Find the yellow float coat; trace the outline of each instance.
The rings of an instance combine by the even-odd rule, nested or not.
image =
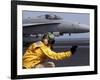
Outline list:
[[[33,68],[37,65],[43,62],[48,58],[56,60],[62,60],[66,58],[68,58],[72,55],[71,51],[61,52],[55,52],[50,49],[51,48],[45,45],[44,44],[44,43],[40,41],[32,44],[30,44],[32,45],[28,48],[23,56],[23,67],[25,67],[27,69]]]

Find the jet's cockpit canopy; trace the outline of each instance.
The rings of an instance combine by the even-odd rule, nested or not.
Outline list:
[[[59,16],[52,14],[46,14],[44,15],[39,16],[37,17],[44,18],[50,20],[61,20],[63,19]]]

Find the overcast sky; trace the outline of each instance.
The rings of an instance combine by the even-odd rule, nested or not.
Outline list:
[[[74,22],[78,22],[84,24],[90,25],[89,21],[90,22],[89,18],[90,20],[90,15],[87,13],[70,13],[56,12],[43,12],[37,11],[39,12],[35,11],[23,11],[23,14],[22,19],[27,19],[28,17],[32,18],[36,18],[38,16],[48,14],[53,14],[57,15],[61,17],[65,20]],[[71,34],[71,36],[70,36],[67,34],[63,36],[60,36],[60,38],[66,38],[64,37],[71,38],[89,38],[89,33],[79,33],[77,34]]]

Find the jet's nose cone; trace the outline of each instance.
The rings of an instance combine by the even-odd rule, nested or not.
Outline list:
[[[90,30],[88,25],[84,24],[79,24],[79,25],[84,32],[89,32],[89,30]]]

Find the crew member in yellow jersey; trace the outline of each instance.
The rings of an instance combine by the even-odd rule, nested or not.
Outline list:
[[[36,68],[52,67],[55,67],[55,64],[52,62],[46,62],[47,57],[48,58],[56,60],[63,60],[63,59],[71,57],[75,52],[77,48],[77,46],[71,46],[73,47],[69,50],[64,52],[55,52],[51,50],[51,48],[53,45],[55,41],[55,38],[53,34],[51,33],[46,33],[48,34],[44,34],[44,35],[41,40],[41,41],[36,42],[31,44],[24,54],[23,57],[23,68],[27,69]]]

